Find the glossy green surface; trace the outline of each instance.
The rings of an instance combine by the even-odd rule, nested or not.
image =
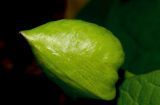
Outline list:
[[[116,91],[115,88],[115,84],[118,78],[117,72],[119,67],[120,67],[124,60],[124,53],[121,45],[119,41],[111,32],[104,28],[95,24],[94,24],[79,20],[67,20],[62,20],[50,22],[30,30],[23,31],[21,32],[28,41],[32,47],[35,54],[41,64],[44,65],[47,70],[44,70],[49,77],[56,81],[61,87],[71,95],[71,94],[76,97],[85,97],[109,100],[114,99]],[[70,89],[64,89],[69,86]]]

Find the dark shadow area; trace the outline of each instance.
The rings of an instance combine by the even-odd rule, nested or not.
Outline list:
[[[40,1],[36,2],[24,0],[22,1],[16,1],[15,0],[14,5],[8,5],[12,2],[8,2],[1,3],[0,14],[1,12],[0,23],[0,98],[0,104],[2,105],[6,105],[11,103],[14,104],[22,104],[20,105],[28,104],[28,105],[32,104],[57,105],[62,105],[63,103],[63,99],[62,99],[64,95],[62,91],[57,85],[52,82],[45,76],[37,65],[34,57],[30,47],[27,42],[19,33],[19,31],[33,28],[50,21],[53,21],[64,18],[63,17],[65,6],[65,0],[61,0],[45,1]]]

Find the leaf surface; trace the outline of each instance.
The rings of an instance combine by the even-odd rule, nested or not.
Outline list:
[[[160,100],[159,102],[160,96],[160,70],[155,70],[157,71],[154,71],[150,73],[145,74],[137,76],[134,77],[126,80],[125,81],[120,88],[120,96],[119,98],[118,105],[160,105]]]

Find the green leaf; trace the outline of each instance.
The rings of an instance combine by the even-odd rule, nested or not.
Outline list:
[[[160,70],[157,70],[150,73],[137,76],[131,78],[126,80],[125,81],[120,88],[120,95],[118,103],[118,105],[160,105]]]
[[[159,69],[160,67],[160,55],[159,57],[160,51],[160,19],[160,0],[92,0],[79,14],[76,18],[77,18],[89,21],[103,26],[107,28],[113,32],[120,40],[124,48],[124,50],[126,54],[126,59],[123,68],[129,70],[134,73],[136,74],[140,74],[152,71],[152,70]]]
[[[135,77],[133,76],[137,76],[136,75],[132,73],[127,70],[126,69],[124,75],[125,79]]]
[[[45,69],[44,72],[54,81],[60,86],[70,95],[76,97],[84,97],[100,99],[109,100],[114,99],[116,91],[115,88],[115,83],[118,78],[117,72],[119,67],[120,67],[124,60],[124,53],[121,45],[119,41],[111,32],[104,28],[95,24],[94,24],[79,20],[67,20],[62,20],[50,22],[30,30],[23,31],[21,32],[28,41],[32,47],[34,53],[41,65],[43,65]]]

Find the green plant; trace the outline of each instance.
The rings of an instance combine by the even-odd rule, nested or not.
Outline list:
[[[79,14],[76,18],[91,22],[105,27],[113,32],[115,36],[119,39],[122,44],[126,56],[124,64],[120,67],[125,70],[129,70],[129,72],[126,72],[126,78],[119,88],[120,94],[118,98],[118,105],[160,105],[159,96],[160,98],[160,62],[160,40],[159,31],[160,23],[159,18],[160,20],[160,0],[153,0],[152,2],[149,0],[137,0],[129,0],[123,3],[119,0],[92,0]],[[106,37],[110,36],[117,40],[112,40],[109,45],[111,48],[108,49],[114,54],[116,50],[118,55],[122,55],[117,58],[121,61],[118,61],[117,66],[112,66],[116,68],[110,70],[113,72],[107,71],[108,75],[106,76],[101,74],[99,75],[95,71],[109,66],[103,66],[103,57],[99,56],[107,53],[107,49],[103,46],[100,55],[97,56],[98,53],[95,53],[96,57],[89,58],[82,54],[84,56],[79,56],[81,61],[78,67],[74,64],[78,64],[78,56],[72,56],[73,61],[71,64],[67,63],[67,65],[71,65],[71,67],[65,66],[61,66],[65,69],[68,70],[72,68],[76,68],[86,66],[83,68],[87,68],[93,65],[93,68],[89,69],[84,69],[82,75],[88,77],[88,76],[93,78],[88,79],[82,80],[78,79],[79,73],[74,73],[66,71],[61,72],[59,71],[52,73],[52,66],[55,66],[54,71],[65,62],[66,64],[66,55],[61,54],[61,59],[52,57],[52,54],[56,54],[52,48],[56,48],[56,50],[61,51],[63,48],[65,52],[67,47],[63,45],[69,43],[67,37],[55,37],[57,45],[61,42],[64,42],[62,46],[61,45],[62,49],[56,46],[57,47],[48,45],[53,41],[51,37],[50,39],[48,36],[54,33],[56,35],[62,34],[63,35],[70,34],[70,32],[75,32],[76,35],[75,29],[81,30],[90,36],[92,36],[91,33],[97,34],[98,30],[91,26],[100,27],[87,22],[88,26],[93,28],[93,32],[87,32],[87,26],[78,27],[79,25],[75,28],[76,24],[67,23],[69,28],[59,27],[54,28],[53,33],[52,31],[52,22],[48,24],[49,28],[44,25],[29,31],[23,31],[22,33],[26,37],[33,48],[35,54],[39,60],[41,65],[45,65],[45,69],[44,72],[67,92],[72,96],[76,97],[76,96],[102,99],[106,100],[110,100],[114,98],[115,94],[113,91],[115,91],[114,86],[117,79],[117,71],[123,61],[123,51],[119,42],[110,32],[106,30],[105,32]],[[104,44],[108,44],[104,42],[103,43],[102,39],[97,37],[90,38],[99,43]],[[89,86],[88,81],[92,83],[97,87],[98,91],[92,90],[92,86]],[[111,78],[99,83],[97,79],[100,78],[100,81],[107,77],[112,73]],[[82,37],[78,37],[79,41],[84,42],[86,38]],[[44,35],[49,31],[50,32],[47,37],[46,39]],[[104,87],[113,90],[111,91],[107,90],[105,91]],[[97,52],[96,51],[98,47],[96,46],[93,51]],[[114,47],[116,42],[119,47]],[[117,60],[110,58],[112,62]],[[76,53],[81,54],[79,49]],[[94,66],[98,64],[100,68]],[[77,46],[72,46],[73,48],[77,48]],[[57,62],[59,66],[54,65]],[[94,9],[97,5],[99,8]],[[84,62],[84,58],[89,60],[85,61]],[[42,31],[45,31],[42,35]],[[109,41],[106,38],[105,41]],[[67,48],[69,51],[71,48]],[[94,70],[91,73],[90,70]],[[63,26],[66,24],[61,24]],[[41,39],[46,40],[42,41]],[[99,59],[97,63],[97,59]],[[99,94],[102,92],[103,94]],[[72,41],[75,42],[75,40]]]
[[[159,77],[160,73],[160,59],[160,33],[159,29],[160,25],[160,0],[151,0],[153,1],[147,0],[92,0],[78,15],[76,18],[81,19],[98,24],[105,27],[111,31],[121,42],[124,49],[125,54],[126,58],[122,68],[137,75],[125,80],[119,88],[120,92],[119,100],[118,105],[160,105],[160,101],[158,100],[160,96],[160,81]]]
[[[67,20],[62,20],[51,22],[30,30],[22,31],[21,32],[28,41],[32,47],[35,54],[40,63],[40,64],[44,66],[44,72],[54,81],[60,86],[70,95],[76,97],[84,97],[100,99],[107,100],[112,100],[115,96],[115,83],[118,78],[117,71],[119,67],[120,67],[124,60],[124,55],[123,50],[119,41],[111,32],[106,29],[95,24],[90,23],[79,20]],[[160,95],[160,83],[159,81],[160,71],[158,70],[151,73],[138,76],[126,72],[126,75],[129,79],[126,80],[120,88],[121,95],[119,99],[119,105],[134,105],[138,104],[145,105],[152,105],[159,104],[158,100],[155,96]],[[148,99],[151,97],[155,97],[155,98]]]

